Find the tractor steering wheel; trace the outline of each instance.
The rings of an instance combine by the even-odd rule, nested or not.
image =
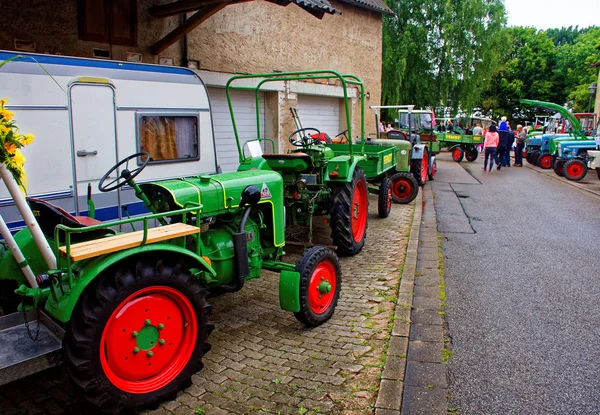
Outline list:
[[[140,152],[129,156],[120,161],[109,170],[101,179],[97,188],[102,192],[109,192],[117,189],[128,183],[138,175],[139,175],[146,166],[150,160],[150,155],[145,152]],[[128,167],[129,160],[141,157],[143,161],[142,165],[130,171]],[[107,183],[105,183],[111,174],[123,165],[125,163],[125,167],[117,178]]]
[[[290,134],[288,139],[291,144],[297,147],[302,147],[313,144],[320,144],[321,142],[319,138],[321,133],[317,128],[302,128],[297,130]],[[307,131],[313,131],[317,133],[317,139],[313,138],[306,134]],[[300,139],[294,137],[300,133],[305,133]]]
[[[349,140],[347,135],[348,129],[345,130],[341,132],[337,135],[334,137],[337,138],[343,136],[339,141],[340,144],[347,144]]]

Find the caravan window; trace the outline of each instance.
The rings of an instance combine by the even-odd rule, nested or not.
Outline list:
[[[149,153],[151,158],[150,163],[158,162],[190,161],[199,159],[198,142],[198,116],[164,115],[156,115],[140,115],[138,119],[139,143],[140,150]]]

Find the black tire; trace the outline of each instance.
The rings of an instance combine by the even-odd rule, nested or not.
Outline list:
[[[368,198],[366,176],[361,168],[356,167],[353,176],[352,181],[348,183],[335,184],[333,188],[330,215],[331,236],[334,243],[338,248],[337,252],[341,255],[352,256],[358,254],[364,246],[368,221],[368,219],[365,223],[364,231],[357,241],[354,235],[352,224],[354,207],[352,205],[355,192],[359,189],[364,189],[366,204],[363,208],[366,215],[368,218]]]
[[[434,159],[433,163],[431,163],[431,167],[430,168],[431,170],[429,174],[428,175],[429,180],[431,181],[435,180],[436,175],[437,171],[437,160]]]
[[[455,147],[452,151],[452,157],[455,162],[460,162],[463,160],[464,154],[465,153],[463,148],[461,147]]]
[[[596,170],[597,176],[600,181],[600,168],[597,167],[595,170]]]
[[[465,153],[465,158],[470,162],[474,162],[478,157],[479,151],[478,153],[477,149],[471,149]]]
[[[99,276],[83,292],[73,313],[63,341],[68,370],[74,382],[81,390],[86,399],[107,412],[114,413],[137,411],[146,408],[156,408],[161,401],[175,398],[178,391],[190,385],[190,377],[203,368],[202,356],[211,349],[206,340],[214,327],[209,321],[211,307],[205,302],[206,291],[198,283],[196,278],[180,265],[168,264],[166,260],[152,260],[148,258],[142,258],[114,270],[105,272]],[[132,393],[116,386],[114,381],[110,380],[103,362],[101,355],[110,348],[102,349],[105,336],[111,336],[110,327],[114,326],[113,312],[118,309],[125,310],[133,301],[150,301],[162,294],[164,298],[168,298],[167,292],[180,300],[189,302],[186,311],[193,314],[197,322],[195,343],[190,343],[187,347],[191,354],[187,360],[182,360],[184,365],[172,379],[166,379],[164,385],[157,389],[141,393]],[[158,357],[164,342],[151,344]],[[178,318],[181,327],[186,327],[184,314]],[[139,297],[131,297],[140,292]],[[115,342],[112,344],[125,344],[122,342]],[[161,290],[154,294],[153,289]],[[144,329],[144,322],[139,325]],[[162,330],[159,323],[157,330]],[[127,324],[138,325],[132,322]]]
[[[421,159],[415,159],[411,160],[411,172],[413,175],[419,186],[424,186],[427,180],[428,176],[428,171],[424,171],[422,170],[426,168],[428,170],[428,162],[426,167],[423,164],[423,160],[429,160],[428,150],[424,149],[423,155]]]
[[[391,179],[386,177],[382,181],[379,187],[378,204],[378,214],[379,218],[387,218],[390,214],[392,202],[392,183]]]
[[[583,160],[579,159],[572,159],[564,162],[564,175],[568,180],[575,181],[579,181],[583,179],[586,175],[588,169],[586,164]]]
[[[527,160],[530,164],[535,165],[535,162],[539,154],[540,154],[538,150],[531,152],[529,156],[529,159]]]
[[[294,314],[298,321],[308,326],[313,327],[319,326],[331,318],[335,310],[339,297],[341,286],[341,270],[338,257],[330,248],[316,246],[309,249],[302,257],[296,268],[300,275],[300,311]],[[309,295],[316,295],[309,290],[311,283],[311,279],[322,277],[320,285],[323,280],[330,284],[330,291],[324,294],[324,303],[319,305],[323,307],[321,311],[316,305],[311,306]],[[333,289],[331,286],[332,281],[328,278],[335,278],[335,283]],[[317,267],[321,264],[321,269],[317,271]],[[322,300],[319,293],[319,299],[317,301]]]
[[[553,169],[556,175],[557,175],[560,177],[564,177],[564,160],[560,160],[556,159],[553,165]]]
[[[540,167],[540,160],[545,153],[538,152],[533,158],[534,164],[535,166]]]
[[[417,182],[412,173],[400,172],[391,176],[392,184],[392,199],[395,203],[402,204],[407,204],[413,201],[417,197],[419,187]]]

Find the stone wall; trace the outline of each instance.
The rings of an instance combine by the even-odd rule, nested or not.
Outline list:
[[[321,21],[294,4],[284,7],[262,1],[254,1],[226,7],[188,34],[189,50],[188,58],[199,61],[201,69],[215,72],[248,73],[318,69],[330,69],[358,75],[363,81],[369,96],[366,105],[379,105],[381,96],[382,22],[381,14],[334,1],[332,6],[342,11],[342,15],[325,15]],[[42,1],[38,0],[0,0],[0,49],[14,50],[14,39],[35,41],[36,52],[87,57],[93,57],[93,48],[108,50],[112,60],[126,60],[128,52],[141,53],[145,63],[158,63],[160,57],[151,54],[151,46],[180,24],[180,16],[161,19],[152,18],[147,11],[151,6],[167,3],[173,0],[138,0],[138,45],[134,47],[78,40],[77,0]],[[178,41],[159,55],[172,58],[175,65],[180,65],[183,60],[183,41]],[[280,114],[272,114],[281,124],[279,136],[290,128],[284,110],[280,106]],[[360,127],[358,100],[354,99],[352,111],[354,128]],[[366,114],[366,133],[375,132],[375,122],[367,108]]]

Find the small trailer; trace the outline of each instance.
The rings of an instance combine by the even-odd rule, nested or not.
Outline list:
[[[205,85],[196,73],[186,68],[46,55],[30,54],[0,51],[0,97],[11,97],[7,108],[15,113],[22,130],[33,133],[37,137],[36,145],[24,149],[30,185],[28,191],[29,195],[38,199],[47,200],[76,216],[88,215],[88,198],[94,198],[96,219],[105,221],[148,213],[142,202],[137,199],[131,187],[126,186],[111,193],[99,193],[96,186],[107,166],[115,163],[124,155],[145,151],[150,154],[151,160],[139,178],[140,182],[201,174],[213,174],[219,172],[209,98]],[[0,188],[0,208],[10,230],[14,233],[25,226],[10,196],[5,189]]]

